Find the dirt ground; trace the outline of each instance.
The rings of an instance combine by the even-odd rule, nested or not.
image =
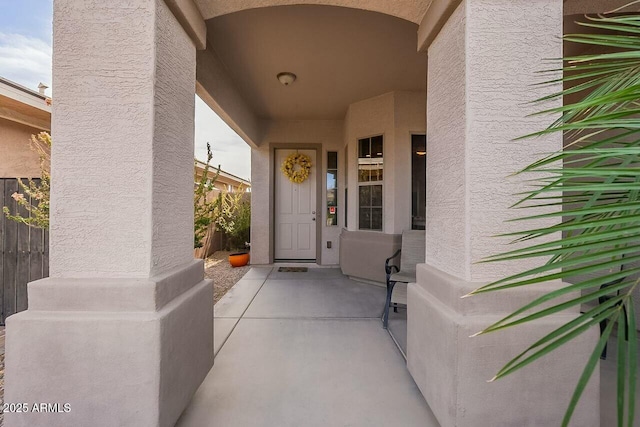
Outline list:
[[[205,277],[214,280],[214,304],[223,297],[230,288],[241,279],[250,268],[250,266],[239,267],[235,268],[231,267],[228,261],[228,255],[232,252],[224,251],[217,251],[205,261]]]

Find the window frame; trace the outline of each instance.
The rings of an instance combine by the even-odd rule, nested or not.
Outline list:
[[[339,194],[340,196],[339,187],[339,154],[337,150],[326,150],[327,160],[327,165],[325,175],[326,194],[325,199],[325,210],[327,218],[324,225],[327,227],[339,227]],[[335,198],[333,206],[329,204],[329,181],[328,177],[330,172],[335,172],[335,186],[330,190],[334,191]],[[329,225],[328,221],[330,213],[329,212],[331,207],[336,208],[335,219],[336,223]],[[335,154],[335,168],[330,167],[329,158],[330,154]]]
[[[410,209],[411,213],[411,218],[410,218],[412,230],[426,230],[426,206],[425,209],[425,225],[421,228],[417,228],[414,222],[413,199],[414,181],[413,158],[414,152],[414,148],[413,144],[414,136],[423,136],[425,140],[424,142],[425,152],[424,156],[425,168],[425,182],[424,201],[426,205],[426,163],[428,154],[428,150],[427,137],[426,132],[410,132],[411,146],[411,199],[410,201],[411,205]]]
[[[385,170],[384,160],[386,147],[385,146],[385,133],[377,133],[367,136],[356,138],[356,154],[355,158],[356,164],[356,178],[357,190],[355,197],[357,205],[356,212],[356,228],[358,231],[384,233],[385,223],[384,225],[385,211],[384,201],[385,197],[384,192],[385,188],[384,184]],[[382,179],[375,181],[365,181],[361,182],[359,179],[360,171],[359,164],[360,154],[360,141],[369,139],[369,151],[371,151],[372,138],[380,137],[382,140]],[[360,211],[361,207],[360,202],[360,188],[364,186],[377,186],[381,186],[381,206],[379,207],[381,210],[381,229],[365,228],[361,228],[360,219]],[[378,208],[378,206],[364,206],[370,209]]]

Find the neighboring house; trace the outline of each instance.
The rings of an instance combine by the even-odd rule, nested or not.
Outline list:
[[[585,14],[612,10],[628,0],[130,0],[126,2],[54,1],[54,161],[57,173],[52,191],[51,278],[31,286],[29,296],[35,307],[8,320],[6,402],[73,402],[72,425],[173,425],[213,364],[212,286],[203,279],[202,264],[193,260],[192,216],[194,97],[196,93],[251,146],[251,262],[302,261],[340,267],[348,276],[380,283],[383,260],[400,246],[399,235],[408,228],[426,229],[426,258],[408,292],[408,370],[442,426],[489,426],[498,414],[503,425],[557,425],[562,417],[582,368],[597,336],[596,328],[534,366],[532,373],[505,378],[486,391],[483,387],[505,359],[577,314],[567,311],[488,338],[470,340],[469,336],[558,283],[529,289],[461,299],[475,288],[531,265],[525,261],[485,264],[478,261],[505,248],[506,241],[492,236],[514,230],[512,203],[529,187],[524,177],[506,177],[545,154],[562,149],[562,136],[554,133],[523,143],[512,139],[548,126],[549,117],[531,116],[540,107],[527,102],[554,92],[558,87],[532,85],[548,58],[561,58],[563,28]],[[286,157],[296,152],[308,155],[313,163],[308,179],[295,185],[279,170]],[[591,427],[598,424],[598,380],[588,385],[574,424]],[[31,426],[47,426],[47,418],[28,417]]]
[[[251,182],[247,180],[220,169],[219,174],[218,173],[218,168],[210,165],[208,173],[209,178],[212,179],[218,175],[214,184],[214,190],[215,196],[221,192],[229,192],[233,193],[238,191],[247,192],[251,192]],[[204,162],[200,161],[196,161],[196,181],[199,180],[206,166]]]
[[[29,89],[14,82],[0,77],[0,178],[34,178],[40,176],[40,161],[37,153],[30,149],[31,136],[43,131],[49,132],[51,128],[51,106],[50,99],[43,93]]]

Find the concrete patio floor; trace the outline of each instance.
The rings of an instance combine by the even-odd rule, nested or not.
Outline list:
[[[439,427],[438,423],[406,369],[405,360],[390,335],[381,327],[380,316],[385,295],[384,288],[349,280],[336,268],[311,268],[305,273],[279,273],[276,267],[254,267],[214,306],[214,366],[176,425],[180,427],[213,426],[217,427],[358,426],[404,426]],[[615,426],[615,374],[616,346],[611,339],[607,361],[601,362],[601,427]],[[406,351],[406,309],[390,316],[390,329],[399,345]],[[640,384],[638,384],[636,408],[640,408]],[[640,416],[633,425],[640,427]]]
[[[388,333],[381,327],[380,318],[385,292],[383,288],[352,281],[342,275],[338,268],[314,268],[305,273],[279,273],[277,269],[256,267],[250,270],[214,307],[214,366],[176,426],[254,427],[259,426],[408,426],[434,427],[439,426],[407,370],[404,359]]]
[[[601,383],[600,388],[600,426],[605,427],[617,425],[616,389],[617,371],[617,337],[612,335],[609,339],[607,355],[606,359],[600,361],[600,379]],[[406,354],[407,348],[407,313],[406,308],[400,308],[396,314],[391,310],[389,322],[389,330],[403,353]],[[636,393],[635,397],[636,405],[636,414],[640,409],[640,380],[636,386]],[[640,416],[635,417],[634,427],[640,427]]]

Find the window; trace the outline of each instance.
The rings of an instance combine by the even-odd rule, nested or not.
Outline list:
[[[382,231],[383,217],[383,136],[373,136],[375,137],[360,139],[358,141],[358,214],[358,226],[360,230],[375,230]]]
[[[412,167],[411,171],[412,175],[412,230],[425,230],[426,220],[426,135],[412,135]]]
[[[344,168],[345,172],[345,176],[344,180],[345,184],[344,193],[344,200],[345,204],[344,209],[344,228],[348,227],[348,186],[346,185],[348,182],[348,171],[349,167]],[[344,152],[344,158],[345,164],[349,165],[348,147],[349,146],[346,146]]]
[[[337,173],[338,169],[337,152],[331,151],[327,153],[327,175],[326,179],[327,189],[327,226],[338,226],[337,208],[338,200]]]

